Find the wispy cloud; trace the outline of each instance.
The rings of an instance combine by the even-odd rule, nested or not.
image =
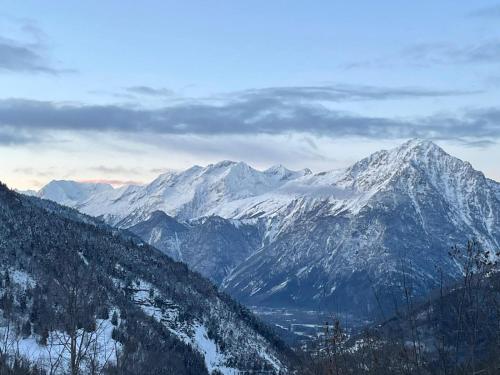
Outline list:
[[[413,44],[397,52],[390,56],[381,56],[376,58],[351,62],[340,65],[339,67],[346,70],[361,69],[390,69],[401,66],[414,67],[431,67],[437,65],[484,64],[500,64],[500,39],[496,38],[491,38],[475,42],[467,43],[461,43],[444,41]]]
[[[18,21],[17,28],[24,38],[12,38],[4,35],[0,35],[0,72],[40,73],[56,75],[62,73],[74,72],[74,70],[59,68],[53,65],[48,56],[48,49],[46,41],[47,38],[44,32],[32,22],[24,20],[25,21]]]
[[[30,129],[17,129],[10,126],[6,126],[0,125],[0,146],[11,146],[31,144],[41,142],[42,140],[38,135],[33,133]]]
[[[473,11],[468,14],[470,17],[489,18],[500,18],[500,4],[497,4],[489,6],[480,8]]]
[[[111,97],[118,99],[133,101],[137,99],[137,96],[129,93],[123,92],[116,92],[108,90],[89,90],[88,93],[94,95],[104,96]]]
[[[232,95],[245,99],[260,99],[288,101],[330,101],[335,102],[358,101],[368,101],[391,100],[411,99],[468,95],[476,93],[475,91],[441,90],[428,89],[413,87],[403,87],[397,88],[356,85],[348,85],[336,84],[338,85],[320,86],[273,87],[268,88],[248,90]]]
[[[130,86],[132,87],[127,87],[125,90],[130,93],[138,95],[152,96],[157,97],[169,97],[174,95],[174,92],[172,90],[165,88],[155,88],[148,86]]]
[[[470,141],[462,139],[458,141],[463,145],[470,148],[485,148],[497,145],[498,142],[491,140],[486,140],[488,139],[482,140],[474,140]]]
[[[158,174],[166,171],[163,169],[153,168],[149,169],[139,168],[125,166],[107,165],[99,165],[97,166],[91,166],[87,168],[88,171],[95,172],[108,175],[140,175],[146,173],[144,172],[149,172],[154,174]]]
[[[30,167],[18,167],[13,170],[13,172],[26,175],[41,177],[48,177],[53,176],[55,172],[55,168],[42,169]]]
[[[46,73],[53,74],[57,74],[59,71],[51,66],[43,56],[36,46],[29,45],[16,41],[0,37],[0,70],[15,72]]]
[[[484,41],[468,44],[461,45],[457,44],[444,42],[440,43],[426,43],[414,45],[404,51],[405,56],[413,61],[417,61],[421,64],[457,64],[480,63],[500,63],[500,39],[492,39]]]
[[[140,185],[145,183],[142,181],[130,180],[110,179],[82,179],[77,181],[87,183],[94,183],[109,184],[114,186],[133,185]]]

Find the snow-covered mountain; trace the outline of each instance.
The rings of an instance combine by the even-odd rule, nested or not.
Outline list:
[[[309,193],[298,197],[279,212],[273,220],[275,232],[271,241],[240,265],[224,280],[223,287],[245,303],[280,306],[295,305],[345,310],[368,314],[375,312],[381,303],[385,307],[398,302],[402,296],[402,284],[407,283],[415,294],[422,296],[437,285],[439,269],[443,270],[445,277],[453,277],[461,271],[448,255],[450,246],[464,243],[467,239],[476,238],[486,247],[495,250],[500,248],[500,201],[497,194],[499,184],[487,179],[469,164],[447,154],[433,143],[424,141],[410,141],[393,150],[378,152],[346,169],[307,177],[297,182],[321,192],[315,196]]]
[[[162,175],[146,186],[126,186],[115,189],[108,185],[84,184],[71,181],[53,181],[39,191],[38,196],[64,204],[93,216],[103,216],[113,225],[129,226],[145,220],[155,211],[159,210],[179,219],[185,220],[218,214],[223,217],[236,216],[231,211],[237,208],[238,202],[245,202],[272,192],[288,182],[310,174],[311,170],[291,171],[281,166],[275,166],[263,171],[259,171],[242,162],[223,161],[206,167],[195,166],[185,171],[179,172],[170,171]]]
[[[423,294],[435,285],[435,267],[442,267],[450,277],[460,272],[447,255],[449,247],[473,237],[489,248],[500,248],[500,184],[487,178],[468,163],[449,155],[434,143],[422,140],[411,140],[392,150],[378,152],[344,169],[313,174],[308,170],[294,172],[280,166],[260,172],[245,164],[226,161],[202,168],[197,166],[182,172],[170,172],[160,176],[149,185],[107,189],[70,204],[89,215],[104,217],[111,224],[128,228],[149,221],[155,211],[162,211],[187,226],[204,217],[216,215],[237,225],[254,225],[256,229],[256,245],[247,258],[229,242],[214,242],[218,248],[200,247],[201,254],[237,254],[209,267],[196,265],[203,273],[225,266],[228,273],[222,283],[224,288],[245,303],[280,306],[341,307],[349,310],[369,312],[375,308],[374,291],[382,293],[387,300],[394,299],[403,269],[407,271],[417,294]],[[174,248],[163,240],[174,236],[167,230],[154,232],[155,224],[145,228],[141,229],[154,244],[164,243],[163,250],[172,255]],[[39,196],[48,197],[45,190]]]
[[[280,374],[288,372],[297,358],[271,331],[244,308],[201,276],[188,270],[186,265],[172,260],[138,239],[69,208],[33,197],[24,196],[9,190],[0,182],[0,318],[0,336],[2,344],[2,365],[14,363],[56,375],[72,373],[91,374],[234,374],[243,372]]]
[[[79,182],[63,180],[54,180],[42,188],[36,195],[70,207],[74,207],[79,203],[85,201],[94,196],[100,193],[113,190],[112,186],[108,184],[98,183]]]

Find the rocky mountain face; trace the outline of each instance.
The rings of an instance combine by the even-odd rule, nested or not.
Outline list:
[[[164,252],[174,259],[188,264],[190,268],[210,278],[219,285],[232,269],[242,262],[260,246],[260,237],[258,229],[253,225],[245,224],[238,221],[234,221],[215,216],[211,216],[191,221],[189,224],[182,224],[161,211],[155,211],[148,220],[137,224],[127,229],[150,244]]]
[[[450,279],[460,274],[460,267],[448,257],[449,246],[474,238],[488,248],[500,248],[500,184],[487,178],[469,164],[449,155],[434,143],[420,140],[410,140],[394,150],[378,152],[345,169],[313,174],[308,170],[293,172],[279,166],[260,172],[243,163],[223,162],[203,168],[195,167],[183,172],[169,172],[146,186],[133,186],[99,192],[72,205],[86,213],[104,218],[111,224],[130,228],[141,237],[220,283],[224,289],[246,304],[283,307],[288,306],[351,312],[357,315],[369,316],[393,306],[401,297],[402,284],[411,285],[412,294],[422,296],[435,286],[438,267]],[[161,211],[172,217],[157,224],[154,211]],[[203,225],[204,220],[219,222],[219,225]],[[176,230],[169,229],[174,219]],[[193,233],[201,233],[197,241]]]
[[[199,275],[188,270],[185,264],[176,262],[137,238],[80,213],[52,202],[16,193],[0,184],[0,347],[3,365],[7,363],[38,373],[67,374],[77,367],[83,373],[130,374],[174,373],[179,374],[230,374],[250,370],[269,371],[273,373],[287,372],[294,356],[269,329],[244,308]],[[169,229],[178,230],[176,224]]]

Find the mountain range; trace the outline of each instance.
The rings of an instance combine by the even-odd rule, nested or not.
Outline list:
[[[372,316],[392,308],[401,299],[403,283],[410,285],[415,296],[424,296],[438,284],[438,270],[451,280],[460,274],[460,268],[448,255],[449,247],[474,238],[487,248],[500,249],[500,183],[487,178],[468,163],[450,155],[434,143],[426,140],[411,140],[394,149],[379,151],[343,169],[314,173],[308,169],[293,171],[279,165],[260,172],[242,162],[225,161],[204,167],[196,166],[180,172],[169,171],[143,186],[132,185],[115,188],[105,184],[93,184],[70,181],[52,181],[35,195],[56,201],[103,220],[110,225],[129,230],[168,255],[210,278],[238,300],[249,305],[343,311],[362,317]]]

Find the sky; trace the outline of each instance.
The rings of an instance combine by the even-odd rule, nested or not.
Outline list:
[[[500,180],[500,2],[490,1],[309,1],[112,1],[25,1],[4,2],[0,8],[0,180],[17,189],[37,189],[53,179],[71,179],[81,181],[106,181],[115,185],[148,182],[164,171],[227,160],[242,160],[261,170],[277,163],[295,169],[307,167],[317,172],[345,167],[377,150],[391,148],[413,137],[432,139],[450,153],[469,162],[488,177]]]

